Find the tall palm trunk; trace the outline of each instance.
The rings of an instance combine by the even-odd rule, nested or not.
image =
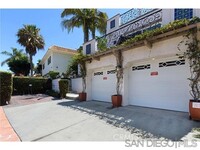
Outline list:
[[[87,23],[85,23],[84,27],[83,25],[84,38],[84,43],[88,41],[89,41],[89,29],[87,25]]]
[[[33,76],[33,67],[32,58],[32,54],[30,54],[30,65],[31,77]]]
[[[95,39],[95,35],[96,37],[95,32],[95,26],[92,30],[92,39]]]

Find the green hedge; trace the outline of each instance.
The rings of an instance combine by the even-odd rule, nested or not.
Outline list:
[[[61,79],[59,82],[59,83],[60,97],[63,98],[67,97],[66,96],[67,91],[68,93],[68,80],[66,79]]]
[[[13,95],[17,95],[30,94],[37,94],[41,93],[42,94],[46,92],[46,90],[51,90],[52,88],[52,80],[50,79],[39,77],[14,77],[13,80]],[[30,86],[31,85],[33,86]]]
[[[12,92],[12,83],[13,85],[12,75],[11,73],[5,72],[0,71],[0,106],[5,105],[6,105],[8,101],[9,104],[11,98]]]

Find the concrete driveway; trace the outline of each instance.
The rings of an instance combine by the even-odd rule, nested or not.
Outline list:
[[[146,108],[133,106],[129,106],[111,109],[111,104],[102,102],[92,101],[82,102],[67,100],[58,100],[49,102],[33,104],[24,106],[12,107],[4,107],[4,110],[11,124],[23,142],[24,141],[116,141],[128,139],[145,139],[149,138],[154,139],[162,139],[179,140],[188,134],[194,127],[200,127],[200,122],[192,121],[188,119],[188,115],[187,113]]]

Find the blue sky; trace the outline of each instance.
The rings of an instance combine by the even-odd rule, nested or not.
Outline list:
[[[37,26],[37,27],[41,29],[41,33],[44,38],[45,42],[45,49],[37,52],[33,59],[34,64],[36,64],[37,60],[42,58],[47,50],[49,46],[55,45],[59,46],[73,49],[77,49],[83,42],[83,37],[82,28],[78,29],[79,28],[74,28],[73,32],[67,33],[67,30],[63,30],[60,23],[62,19],[61,19],[60,15],[63,10],[64,9],[0,9],[0,51],[9,51],[11,52],[12,47],[20,49],[25,49],[17,43],[17,39],[16,34],[18,30],[19,29],[23,27],[23,24],[33,24]],[[98,9],[101,11],[106,12],[109,18],[119,13],[121,14],[127,11],[129,9]],[[0,70],[8,71],[9,67],[5,64],[4,66],[0,66]],[[1,54],[0,55],[0,63],[8,57]]]

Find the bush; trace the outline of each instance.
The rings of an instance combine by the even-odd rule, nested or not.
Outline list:
[[[52,83],[51,79],[44,78],[40,77],[14,77],[13,80],[13,95],[31,94],[37,94],[41,93],[42,94],[46,92],[46,90],[51,90],[52,88]]]
[[[63,98],[67,97],[66,96],[67,91],[68,93],[68,80],[66,79],[61,79],[59,82],[59,83],[60,97]]]
[[[47,90],[45,94],[49,95],[50,96],[60,98],[60,94],[57,92],[53,90]]]
[[[7,102],[9,103],[11,98],[12,92],[12,83],[13,85],[12,81],[13,82],[12,78],[12,74],[7,72],[1,72],[0,70],[0,106],[5,105],[6,105],[6,101]]]
[[[59,72],[53,71],[49,71],[48,75],[49,75],[51,79],[56,79],[59,74]]]

